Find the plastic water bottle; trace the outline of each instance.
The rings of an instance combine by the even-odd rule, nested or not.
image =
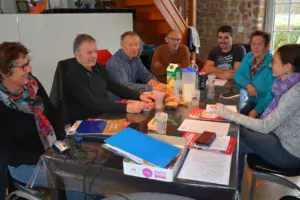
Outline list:
[[[196,78],[197,76],[196,80],[195,89],[198,90],[198,73],[199,69],[194,60],[192,60],[190,65],[189,68],[192,68],[196,70]]]
[[[215,99],[215,86],[214,84],[215,80],[215,76],[214,74],[210,74],[208,75],[207,84],[207,92],[208,90],[207,97],[209,99]]]

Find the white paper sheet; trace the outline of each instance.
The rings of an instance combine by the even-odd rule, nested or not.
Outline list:
[[[203,147],[199,146],[203,149],[215,150],[220,151],[226,151],[228,147],[228,145],[230,141],[230,136],[226,136],[224,137],[216,137],[216,138],[213,142],[210,147]]]
[[[218,184],[227,185],[229,184],[230,173],[231,161],[232,156],[230,155],[199,150],[191,149],[188,154],[188,155],[178,176],[178,178],[183,179],[193,180]]]
[[[219,79],[215,79],[214,85],[217,86],[224,86],[226,84],[227,80]]]
[[[203,133],[203,131],[206,131],[215,132],[217,136],[227,136],[229,131],[230,123],[223,123],[217,122],[203,121],[197,120],[185,119],[178,129],[180,131],[186,131],[190,132]]]
[[[237,107],[233,105],[225,105],[226,107],[227,108],[232,111],[235,112],[237,112]],[[213,104],[207,104],[206,107],[206,111],[208,107],[213,106]]]

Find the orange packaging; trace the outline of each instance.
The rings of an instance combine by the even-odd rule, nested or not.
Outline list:
[[[178,64],[169,63],[171,64],[168,66],[166,74],[167,74],[167,93],[169,94],[173,94],[174,92],[174,87],[176,76],[177,74],[177,77],[180,77],[181,70],[179,66],[178,65]]]

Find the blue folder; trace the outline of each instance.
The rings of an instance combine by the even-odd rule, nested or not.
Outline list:
[[[131,128],[127,128],[105,140],[104,142],[108,144],[118,148],[138,157],[146,161],[159,167],[165,168],[178,154],[182,150],[177,147],[164,142],[157,139],[135,130]]]
[[[107,121],[105,120],[83,120],[80,124],[78,128],[76,129],[76,133],[79,134],[102,134],[107,124]]]

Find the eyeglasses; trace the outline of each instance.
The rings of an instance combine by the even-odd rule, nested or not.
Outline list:
[[[22,68],[24,72],[26,70],[24,69],[30,65],[30,60],[28,60],[28,62],[20,66],[13,66],[13,68]]]
[[[169,40],[179,42],[183,39],[178,38],[174,38],[168,37],[168,39],[171,39]]]
[[[265,46],[265,44],[263,43],[250,43],[251,46]]]

